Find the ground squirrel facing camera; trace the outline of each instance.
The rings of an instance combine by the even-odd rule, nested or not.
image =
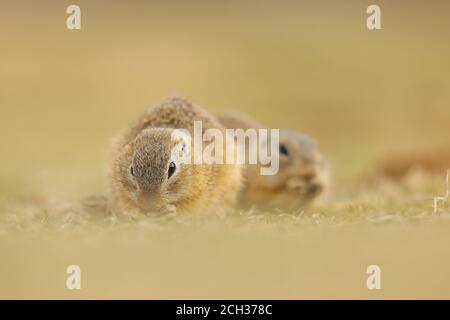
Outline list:
[[[254,207],[268,209],[276,208],[294,210],[302,208],[316,200],[323,192],[328,184],[328,169],[323,157],[317,146],[316,142],[310,137],[294,130],[280,129],[279,154],[279,171],[274,175],[260,175],[260,165],[246,165],[244,169],[244,186],[239,197],[239,203],[243,208]],[[265,127],[253,118],[237,112],[229,112],[217,116],[219,120],[225,128],[236,129],[242,129],[246,130],[252,128],[257,129]]]
[[[186,151],[186,143],[190,143],[192,148],[192,139],[188,139],[182,134],[173,134],[180,129],[186,129],[193,136],[194,121],[201,121],[203,131],[212,128],[222,130],[224,129],[215,117],[202,108],[184,99],[178,98],[173,98],[164,101],[141,115],[119,138],[114,147],[113,161],[110,170],[110,181],[113,204],[121,208],[138,209],[145,212],[186,212],[197,213],[214,211],[219,212],[232,205],[236,198],[241,184],[241,166],[234,164],[199,164],[187,163],[180,160]]]

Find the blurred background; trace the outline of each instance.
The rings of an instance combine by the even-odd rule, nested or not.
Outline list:
[[[126,1],[112,3],[107,1],[78,1],[82,14],[82,30],[69,31],[66,27],[66,7],[73,2],[1,2],[0,119],[2,164],[0,168],[1,193],[8,193],[36,187],[67,191],[101,189],[110,138],[146,108],[171,95],[183,95],[211,110],[235,109],[250,113],[270,126],[296,128],[317,138],[333,166],[336,179],[351,178],[367,169],[375,159],[387,153],[423,149],[450,148],[448,122],[450,118],[450,5],[445,1],[377,1],[382,10],[382,31],[369,31],[366,27],[366,9],[371,1],[240,1],[223,3],[204,1]]]
[[[0,195],[3,199],[34,194],[49,194],[75,200],[105,191],[110,139],[146,108],[169,96],[183,95],[212,111],[233,109],[249,113],[269,126],[298,129],[315,137],[330,162],[335,186],[350,186],[373,168],[378,159],[393,153],[449,151],[450,88],[450,3],[446,1],[228,1],[77,1],[82,15],[81,31],[66,29],[66,9],[73,1],[1,1],[0,9]],[[286,275],[272,278],[284,285],[270,287],[272,291],[261,291],[262,287],[251,281],[244,285],[243,298],[258,292],[267,292],[267,297],[302,297],[290,286],[298,269],[286,267]],[[3,241],[4,257],[15,261],[6,270],[17,269],[22,276],[28,274],[25,261],[37,261],[39,257],[16,252],[15,240]],[[319,273],[322,285],[306,282],[315,297],[332,297],[343,293],[326,285],[335,282],[345,286],[345,277],[331,276],[322,269]],[[372,3],[379,4],[382,14],[382,30],[369,31],[366,27],[366,7]],[[448,264],[440,265],[445,275],[434,278],[433,285],[443,285],[440,292],[449,297],[448,277],[449,255],[445,247],[434,247]],[[30,294],[25,284],[20,287],[8,284],[13,297],[28,296],[39,297],[41,281]],[[409,230],[395,247],[404,251],[410,238],[420,247],[422,237],[411,238]],[[323,257],[311,260],[306,269],[312,272],[318,265],[331,263],[324,250]],[[389,261],[382,253],[386,246],[377,246],[375,232],[367,245],[378,253],[379,258]],[[199,287],[195,294],[177,297],[208,297],[216,288]],[[436,234],[433,244],[446,243],[449,223],[442,233]],[[157,283],[165,298],[177,284]],[[407,251],[424,259],[432,254],[425,245],[419,255],[411,246]],[[403,289],[399,286],[389,297],[420,293]],[[360,297],[366,294],[365,288],[349,286],[356,291],[348,297]],[[47,290],[47,296],[65,296],[55,286]],[[342,245],[353,244],[353,238],[344,230]],[[280,253],[274,246],[272,251],[281,259],[290,257],[287,250]],[[312,231],[308,244],[324,240]],[[275,271],[267,265],[259,275],[263,278]],[[166,264],[152,265],[155,272],[164,272]],[[40,249],[33,245],[20,247],[32,253]],[[227,288],[223,296],[231,297],[234,289],[219,282]],[[426,294],[432,295],[432,285],[422,284]],[[298,249],[294,242],[281,242],[294,251]],[[389,240],[399,230],[384,230]],[[178,261],[173,255],[162,260],[170,264]],[[46,256],[57,257],[56,251],[47,249]],[[426,229],[417,233],[428,239],[430,234]],[[360,256],[355,261],[369,262],[370,257]],[[127,290],[140,281],[129,280]],[[237,268],[234,277],[246,278]],[[306,251],[314,258],[316,253],[309,246]],[[432,268],[431,264],[421,271],[427,275]],[[303,260],[300,256],[295,268],[300,268]],[[96,251],[91,248],[89,257],[96,257]],[[10,279],[5,269],[1,276]],[[99,288],[96,293],[107,294]]]

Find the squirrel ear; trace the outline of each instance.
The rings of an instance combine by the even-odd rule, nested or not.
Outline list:
[[[177,162],[182,163],[188,164],[190,162],[191,138],[190,132],[186,129],[174,129],[171,135],[171,140],[175,143],[175,147],[172,151],[172,159]]]
[[[190,132],[186,129],[174,129],[171,134],[171,140],[176,143],[184,142],[187,144],[191,142],[191,136]]]

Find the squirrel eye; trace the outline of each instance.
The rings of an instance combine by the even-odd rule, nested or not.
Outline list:
[[[285,145],[281,144],[279,147],[279,152],[282,154],[287,156],[288,155],[288,151]]]
[[[134,170],[132,165],[130,168],[130,173],[133,177],[134,175]]]
[[[168,178],[169,178],[174,174],[176,170],[176,166],[174,162],[171,162],[169,165],[168,174]]]

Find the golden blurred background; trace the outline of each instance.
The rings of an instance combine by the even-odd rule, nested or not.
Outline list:
[[[392,153],[450,149],[450,3],[443,1],[89,1],[77,0],[82,16],[82,30],[68,30],[65,25],[69,1],[1,1],[0,6],[0,164],[0,197],[7,201],[43,195],[75,203],[86,196],[105,192],[110,139],[146,108],[166,97],[176,95],[184,96],[213,111],[233,109],[249,113],[270,126],[297,129],[315,137],[330,161],[335,190],[348,188],[371,169],[379,158]],[[0,247],[0,298],[32,297],[95,298],[115,297],[148,298],[372,298],[450,298],[450,277],[449,222],[448,218],[427,222],[354,226],[294,227],[284,222],[257,224],[252,237],[252,228],[239,229],[200,226],[204,239],[188,229],[182,229],[187,238],[126,228],[125,234],[139,232],[141,236],[121,243],[122,232],[105,235],[99,239],[78,231],[49,238],[45,231],[1,234]],[[76,293],[65,290],[65,265],[77,261],[87,268],[88,287]],[[365,265],[378,261],[386,267],[386,286],[379,292],[369,292],[365,287]],[[366,7],[374,2],[382,10],[382,30],[370,31],[366,28]],[[289,228],[288,235],[283,235],[283,227]]]

